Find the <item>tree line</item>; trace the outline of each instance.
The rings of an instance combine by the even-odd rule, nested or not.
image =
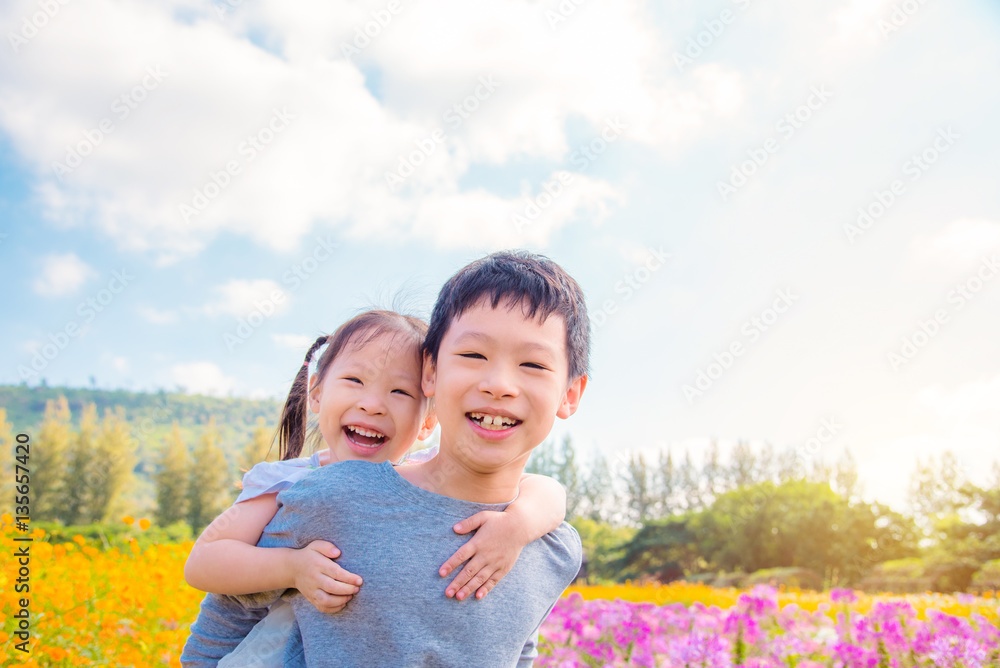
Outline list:
[[[568,514],[584,540],[590,574],[601,579],[650,578],[667,581],[683,577],[721,585],[754,583],[754,579],[806,586],[859,586],[876,590],[913,591],[951,591],[1000,589],[1000,464],[994,463],[991,480],[984,486],[968,481],[956,456],[949,452],[918,462],[910,480],[909,513],[898,512],[879,502],[863,500],[855,461],[848,450],[831,464],[816,453],[793,447],[778,452],[767,444],[755,450],[746,442],[737,442],[725,458],[716,442],[711,443],[697,464],[688,451],[679,458],[664,450],[652,457],[632,453],[609,460],[598,451],[583,466],[569,438],[559,443],[546,443],[533,453],[527,471],[552,476],[567,488]]]
[[[141,443],[135,437],[122,409],[107,409],[99,419],[95,404],[85,404],[75,428],[66,397],[47,400],[42,422],[32,437],[29,463],[31,520],[58,522],[65,525],[117,522],[121,516],[136,514],[137,509],[129,507],[128,495],[137,486],[136,471],[145,469],[136,456]],[[212,417],[194,444],[188,445],[176,420],[160,444],[151,468],[155,501],[152,505],[155,522],[164,527],[180,522],[186,523],[197,533],[232,503],[238,491],[234,484],[239,478],[222,447],[219,430]],[[259,417],[237,463],[244,470],[268,456],[273,430]],[[6,420],[6,410],[0,407],[0,443],[7,452],[12,449],[12,425]],[[12,477],[7,470],[11,464],[4,460],[3,495],[10,499]]]
[[[993,480],[983,487],[970,483],[953,454],[918,462],[911,479],[910,510],[907,514],[862,498],[855,462],[848,451],[830,464],[815,452],[791,448],[779,451],[738,441],[725,455],[714,441],[697,461],[689,452],[629,453],[609,458],[597,451],[583,461],[569,438],[545,443],[533,452],[526,471],[552,476],[566,487],[568,516],[583,538],[591,576],[603,580],[650,578],[666,581],[682,577],[720,584],[746,584],[749,577],[792,578],[788,583],[833,586],[868,586],[899,591],[934,589],[948,591],[1000,586],[1000,466],[994,465]],[[84,404],[74,422],[66,398],[47,399],[41,424],[32,432],[31,479],[32,518],[70,525],[116,522],[123,516],[149,512],[160,528],[184,523],[196,534],[234,501],[242,472],[275,453],[271,446],[274,429],[259,415],[245,437],[223,437],[211,416],[198,433],[174,421],[168,430],[129,424],[122,408],[106,409],[101,417],[93,404]],[[14,439],[4,408],[0,408],[0,443],[9,453]],[[10,458],[5,458],[1,488],[6,498],[13,498]]]

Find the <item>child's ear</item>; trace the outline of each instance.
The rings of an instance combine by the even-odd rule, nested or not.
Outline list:
[[[573,415],[576,411],[578,407],[584,391],[587,385],[588,377],[585,375],[577,378],[569,384],[560,406],[556,414],[560,419],[565,419]]]
[[[322,392],[318,372],[310,377],[308,387],[308,402],[309,408],[313,413],[318,414],[320,405],[320,399]]]
[[[429,398],[434,396],[436,384],[436,366],[430,357],[430,355],[425,353],[423,361],[421,380],[421,388],[424,395]]]
[[[432,410],[429,410],[423,421],[416,440],[423,441],[430,437],[436,427],[438,422],[436,417],[436,413]]]

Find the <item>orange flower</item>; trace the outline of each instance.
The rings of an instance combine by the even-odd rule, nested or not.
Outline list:
[[[82,546],[86,543],[85,539],[82,535],[78,534],[72,537],[72,540],[79,545]]]
[[[142,530],[145,530],[149,528],[151,524],[150,520],[146,519],[147,518],[143,518],[139,520],[139,525]]]
[[[4,513],[1,517],[0,515],[0,520],[4,524],[12,524],[13,522],[13,517],[8,513]]]
[[[124,516],[122,519],[123,522],[129,525],[132,525],[135,521],[134,517],[128,516]]]

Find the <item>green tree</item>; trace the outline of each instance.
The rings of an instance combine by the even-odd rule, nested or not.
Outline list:
[[[674,510],[677,473],[670,450],[659,452],[659,464],[655,476],[654,494],[657,520],[673,515]]]
[[[651,576],[662,582],[670,582],[681,578],[688,573],[701,571],[705,565],[698,552],[696,535],[691,524],[691,515],[672,517],[647,523],[624,545],[617,550],[623,555],[613,565],[620,570],[619,577],[628,577]]]
[[[0,483],[0,496],[7,504],[13,499],[15,466],[16,462],[15,457],[13,427],[7,420],[6,408],[0,406],[0,450],[3,454],[3,459]],[[29,452],[29,471],[31,462]]]
[[[751,485],[758,480],[757,474],[755,456],[748,442],[738,441],[731,452],[730,459],[730,480],[733,489]]]
[[[584,518],[576,518],[571,523],[578,532],[581,538],[586,566],[587,579],[591,582],[609,581],[618,579],[622,567],[621,561],[625,553],[625,546],[635,536],[636,528],[615,526],[608,523]]]
[[[231,479],[225,455],[219,444],[219,437],[214,418],[211,418],[192,455],[192,464],[188,490],[188,521],[194,532],[198,533],[228,506],[231,501]]]
[[[188,507],[189,503],[188,490],[189,481],[192,477],[191,464],[186,445],[183,441],[178,423],[174,421],[172,431],[164,439],[162,451],[154,478],[156,493],[156,519],[159,526],[165,527],[188,518]]]
[[[936,511],[923,518],[930,521],[929,533],[935,543],[927,550],[924,560],[925,573],[933,590],[942,592],[963,591],[969,588],[975,575],[987,563],[1000,558],[1000,485],[993,484],[981,487],[964,480],[956,459],[942,462],[940,471],[933,475],[924,474],[922,482],[937,490],[937,500],[924,500],[924,508]],[[994,475],[1000,472],[994,464]]]
[[[245,472],[249,470],[258,463],[266,461],[275,461],[277,457],[277,449],[271,447],[274,440],[274,430],[267,426],[267,421],[262,417],[258,417],[256,425],[244,450],[239,462],[240,469]]]
[[[732,488],[727,479],[726,472],[720,460],[720,452],[718,443],[714,438],[710,443],[705,456],[704,464],[701,468],[701,487],[709,499],[713,499],[718,495]]]
[[[690,452],[686,450],[683,464],[679,468],[677,478],[678,497],[683,501],[685,510],[697,510],[704,508],[704,499],[699,479],[700,475],[691,458]]]
[[[853,499],[859,497],[860,493],[858,473],[856,463],[849,449],[846,448],[840,459],[836,463],[833,474],[832,487],[837,494],[846,499]]]
[[[31,473],[32,510],[33,518],[39,520],[53,520],[58,517],[63,498],[66,469],[73,438],[70,426],[70,412],[66,398],[62,395],[56,399],[46,401],[45,413],[38,434],[31,444],[29,466]]]
[[[595,450],[592,456],[590,464],[582,483],[582,496],[578,512],[581,516],[596,522],[608,521],[609,517],[607,499],[611,492],[613,483],[608,464],[606,459],[600,451]]]
[[[123,409],[119,408],[115,413],[107,409],[95,440],[91,464],[88,469],[87,483],[90,490],[88,513],[90,522],[107,522],[115,515],[124,510],[120,505],[121,496],[128,488],[131,482],[135,463],[136,442],[131,436],[128,424],[125,419]]]
[[[780,452],[776,457],[775,466],[775,475],[778,483],[794,480],[804,479],[806,475],[805,469],[802,461],[798,453],[795,448],[789,447]]]
[[[532,450],[525,468],[526,473],[556,477],[558,470],[557,457],[554,442],[550,440],[547,440]]]
[[[874,564],[892,557],[907,556],[906,551],[913,548],[913,532],[895,526],[894,531],[881,531],[879,525],[887,526],[899,518],[886,515],[883,508],[861,504],[852,504],[835,493],[828,484],[803,481],[789,481],[778,485],[768,481],[744,487],[720,496],[713,505],[692,522],[693,532],[698,538],[700,552],[707,562],[720,569],[750,573],[761,569],[798,567],[813,570],[829,583],[847,584],[855,582]]]
[[[630,458],[624,474],[625,489],[627,494],[628,514],[629,520],[633,523],[639,525],[650,519],[650,515],[654,505],[654,498],[651,486],[651,478],[649,469],[642,454],[633,454]]]
[[[579,470],[576,460],[576,456],[571,437],[567,434],[562,441],[562,445],[556,465],[555,479],[559,481],[565,488],[567,496],[567,507],[566,516],[570,518],[577,516],[580,508],[583,494]]]
[[[932,524],[938,517],[957,513],[966,503],[969,497],[962,491],[968,482],[963,472],[958,458],[950,451],[945,451],[939,460],[932,456],[925,463],[918,457],[916,470],[911,477],[909,495],[910,505],[917,518],[926,527]]]
[[[98,429],[96,405],[87,403],[82,412],[79,428],[72,442],[70,449],[59,517],[65,524],[79,524],[85,522],[91,513],[92,491],[90,486],[95,476],[93,468],[101,466],[94,458],[94,452]]]

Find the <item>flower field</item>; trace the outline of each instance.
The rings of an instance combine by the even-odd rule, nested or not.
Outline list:
[[[716,590],[703,586],[682,584],[659,587],[598,587],[574,588],[558,603],[543,626],[540,666],[675,666],[771,668],[886,668],[890,667],[965,668],[1000,665],[1000,637],[996,597],[952,596],[932,595],[897,597],[860,596],[849,590],[833,590],[825,594],[806,592],[780,592],[767,586],[750,591]]]
[[[880,668],[884,666],[952,667],[1000,666],[997,598],[931,595],[899,597],[871,597],[840,589],[828,593],[780,592],[767,588],[746,592],[687,584],[661,586],[573,587],[559,603],[544,625],[538,666],[703,666]],[[2,666],[174,666],[203,595],[182,582],[183,565],[191,543],[140,548],[133,538],[120,546],[91,545],[80,536],[72,543],[52,545],[40,529],[25,535],[3,523],[4,548],[0,562],[0,606]],[[26,654],[17,649],[19,599],[26,595],[15,591],[20,567],[14,550],[29,545],[31,639]],[[13,542],[14,537],[32,537],[32,542]],[[149,525],[136,523],[136,533]]]

